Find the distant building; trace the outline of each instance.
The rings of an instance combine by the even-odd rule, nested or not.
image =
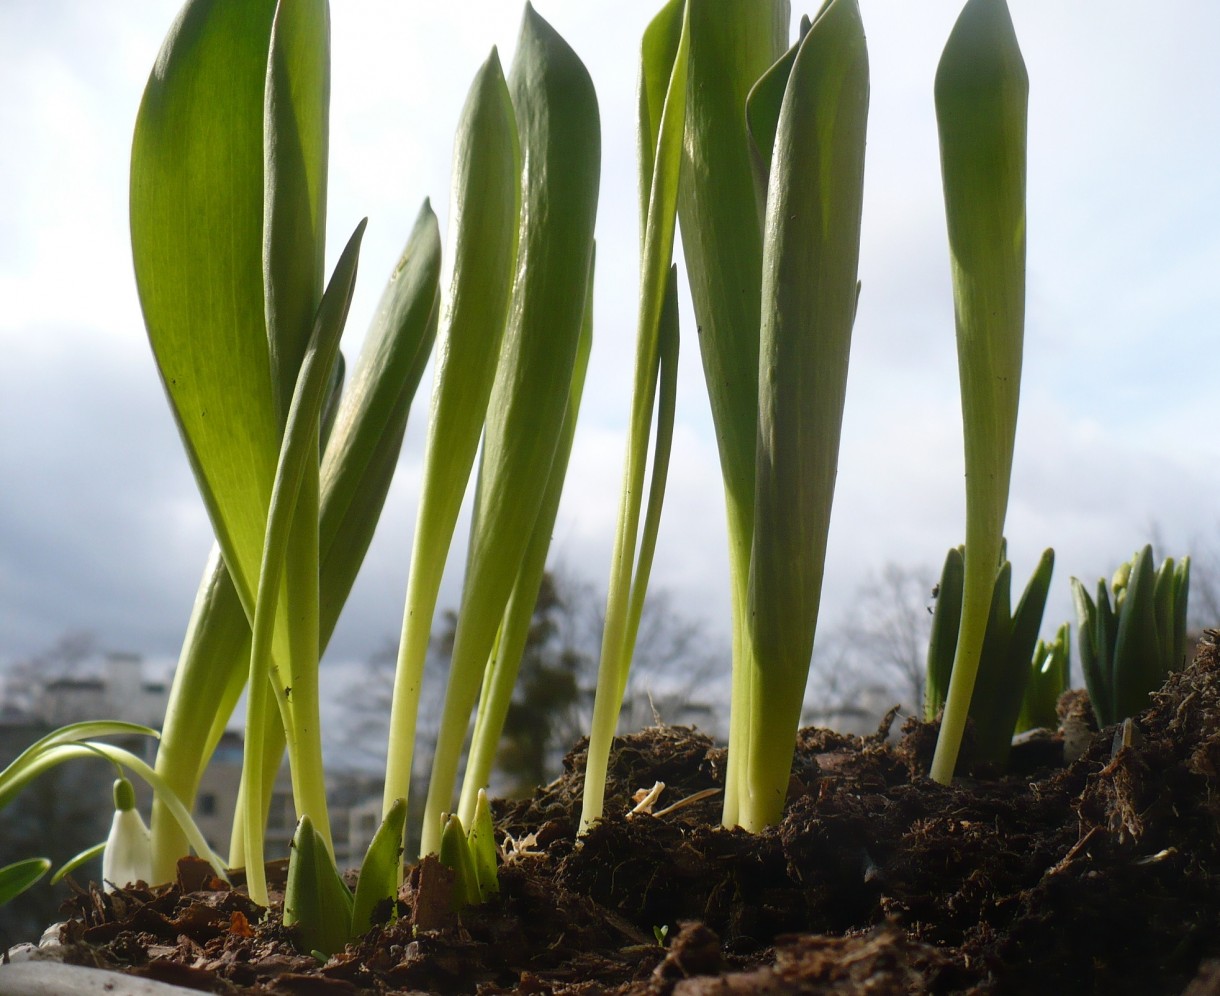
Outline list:
[[[164,682],[146,680],[144,673],[144,663],[141,655],[124,652],[106,654],[98,667],[83,667],[80,675],[64,675],[51,678],[35,691],[34,715],[52,728],[86,720],[117,719],[159,728],[168,702],[168,688]]]

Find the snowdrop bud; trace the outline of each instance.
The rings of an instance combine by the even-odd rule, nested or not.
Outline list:
[[[103,855],[103,881],[106,892],[140,881],[148,882],[151,878],[151,844],[150,833],[135,805],[133,785],[126,778],[118,778],[114,784],[115,812]]]

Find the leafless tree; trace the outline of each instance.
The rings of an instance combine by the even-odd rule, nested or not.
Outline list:
[[[850,719],[863,708],[870,716],[880,714],[897,701],[917,713],[923,707],[927,665],[927,642],[932,630],[933,571],[915,566],[891,563],[859,584],[850,611],[818,637],[809,689],[820,706],[810,713],[815,718],[846,716]]]
[[[505,776],[516,788],[555,776],[563,752],[589,730],[601,643],[604,596],[594,586],[561,570],[548,574],[536,608],[533,628],[504,735]],[[623,730],[634,729],[658,719],[668,722],[689,722],[693,714],[712,732],[717,732],[716,696],[706,690],[722,677],[727,690],[730,663],[711,652],[701,627],[678,611],[665,591],[654,588],[646,601],[626,691]],[[379,766],[384,760],[385,733],[394,676],[395,647],[391,644],[361,667],[356,683],[361,689],[358,703],[352,703],[338,739],[352,766]],[[447,611],[432,644],[425,676],[416,750],[416,778],[424,780],[436,733],[434,719],[440,714],[456,616]]]

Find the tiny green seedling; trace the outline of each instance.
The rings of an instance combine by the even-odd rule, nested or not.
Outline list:
[[[1037,728],[1055,729],[1058,725],[1057,705],[1060,698],[1070,687],[1070,623],[1064,623],[1059,627],[1053,640],[1049,642],[1039,640],[1030,664],[1030,673],[1015,732],[1020,733]]]
[[[455,873],[453,908],[457,910],[465,906],[486,902],[499,891],[497,867],[497,854],[490,808],[485,792],[479,792],[473,824],[467,833],[460,818],[456,814],[446,815],[442,832],[439,856],[440,862]]]
[[[344,882],[322,838],[306,815],[299,822],[292,841],[284,906],[284,924],[296,928],[298,947],[303,951],[315,953],[326,959],[375,926],[374,915],[378,907],[395,899],[401,864],[402,838],[406,814],[406,800],[396,801],[372,838],[361,866],[354,895]]]

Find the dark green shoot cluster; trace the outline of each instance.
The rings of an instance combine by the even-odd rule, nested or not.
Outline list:
[[[1002,560],[995,578],[983,649],[968,715],[975,725],[975,759],[1005,764],[1031,673],[1031,666],[1053,570],[1054,554],[1050,548],[1043,553],[1014,613],[1011,609],[1011,566],[1002,547]],[[944,705],[957,648],[964,583],[964,546],[949,550],[940,578],[928,655],[925,718],[934,719]]]
[[[1135,715],[1147,706],[1149,694],[1159,689],[1170,672],[1184,666],[1186,654],[1186,625],[1190,567],[1189,556],[1176,563],[1169,557],[1156,569],[1151,545],[1147,545],[1115,572],[1108,591],[1105,579],[1098,580],[1095,600],[1077,578],[1070,579],[1079,623],[1079,651],[1083,672],[1097,722],[1104,727]]]

